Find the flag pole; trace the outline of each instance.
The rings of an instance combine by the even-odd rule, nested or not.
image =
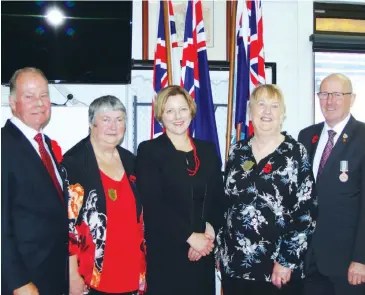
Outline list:
[[[227,123],[226,140],[226,144],[225,161],[229,160],[228,159],[228,154],[230,145],[232,129],[232,114],[233,104],[234,82],[235,59],[236,35],[236,21],[237,5],[237,1],[232,1],[231,20],[230,27],[231,25],[230,48],[229,62],[230,60],[229,76],[228,101],[227,114]]]
[[[163,1],[164,22],[164,28],[166,45],[167,57],[167,70],[168,84],[169,86],[173,84],[172,75],[172,70],[171,51],[170,31],[170,24],[169,13],[168,9],[169,1]]]
[[[236,142],[241,140],[241,139],[242,123],[238,123],[240,124],[237,124],[236,129]]]

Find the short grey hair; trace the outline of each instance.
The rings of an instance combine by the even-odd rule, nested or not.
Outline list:
[[[88,112],[89,122],[91,125],[95,123],[96,116],[99,111],[107,112],[108,111],[122,111],[126,118],[127,114],[126,109],[124,105],[117,97],[110,95],[106,95],[100,97],[96,99],[90,104]]]
[[[19,70],[15,71],[9,81],[10,91],[10,95],[13,96],[15,95],[16,89],[16,82],[19,75],[23,73],[27,73],[31,72],[32,73],[36,73],[43,77],[46,82],[48,83],[48,80],[44,74],[40,69],[33,67],[24,67],[26,68],[17,69]]]

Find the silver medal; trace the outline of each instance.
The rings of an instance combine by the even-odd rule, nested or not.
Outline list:
[[[343,160],[341,161],[340,162],[340,169],[341,173],[339,177],[340,181],[343,182],[347,182],[349,177],[347,173],[345,172],[348,172],[348,161]]]

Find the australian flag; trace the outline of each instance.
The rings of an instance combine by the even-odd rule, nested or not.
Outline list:
[[[213,142],[215,144],[217,153],[221,159],[215,116],[215,111],[213,102],[208,64],[202,9],[202,5],[201,1],[188,1],[185,25],[184,42],[181,76],[181,86],[184,87],[195,101],[197,106],[196,118],[192,122],[190,128],[190,134],[196,138]]]
[[[261,0],[240,0],[237,5],[236,28],[236,95],[235,124],[236,128],[240,123],[242,132],[241,139],[253,133],[252,123],[248,120],[247,107],[250,95],[255,87],[265,83],[264,43],[263,40],[263,30],[262,11]]]
[[[167,47],[165,46],[170,46],[171,48],[172,73],[174,84],[179,84],[180,74],[180,68],[179,61],[176,50],[178,47],[174,14],[172,4],[170,0],[168,0],[169,21],[169,25],[170,39],[171,44],[166,44],[166,40],[164,26],[164,17],[163,0],[161,0],[160,5],[158,22],[157,37],[156,46],[154,56],[153,85],[154,91],[156,96],[159,91],[164,88],[168,86],[167,63]],[[156,136],[163,132],[163,129],[159,122],[154,118],[154,103],[155,99],[153,99],[152,104],[151,133],[151,138]]]

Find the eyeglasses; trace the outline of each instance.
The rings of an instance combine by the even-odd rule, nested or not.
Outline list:
[[[353,94],[351,92],[347,93],[335,92],[330,93],[328,92],[318,92],[317,95],[320,100],[327,100],[329,98],[330,94],[334,100],[338,101],[343,99],[345,95]]]

